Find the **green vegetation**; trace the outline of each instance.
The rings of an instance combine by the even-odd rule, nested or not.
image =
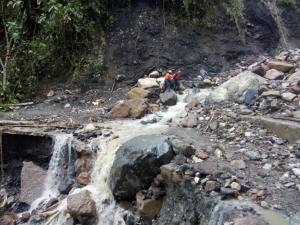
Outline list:
[[[34,92],[39,80],[51,78],[63,73],[71,75],[78,65],[82,60],[78,55],[88,46],[94,34],[106,26],[106,22],[109,19],[107,10],[109,6],[109,1],[95,1],[73,0],[68,1],[56,0],[35,0],[31,1],[11,0],[2,0],[0,8],[0,75],[1,79],[0,94],[0,102],[15,102],[21,98],[23,94],[30,94]]]
[[[25,95],[31,95],[35,94],[36,88],[41,81],[55,79],[63,74],[65,82],[68,78],[76,83],[80,83],[83,79],[87,79],[97,81],[103,73],[101,64],[102,60],[95,59],[93,60],[86,56],[90,54],[87,50],[91,48],[95,36],[109,28],[114,21],[114,19],[110,13],[110,9],[116,5],[131,8],[132,0],[128,0],[121,2],[117,0],[93,0],[89,1],[81,0],[34,0],[30,1],[14,0],[2,0],[0,4],[0,97],[0,103],[13,103],[18,101]],[[219,0],[157,0],[157,7],[163,10],[164,15],[174,15],[175,19],[186,21],[191,25],[207,27],[212,27],[216,20],[215,10],[217,6],[222,5]],[[243,6],[241,0],[228,0],[224,3],[226,12],[234,18],[240,31],[242,31],[242,10]]]
[[[297,4],[297,0],[277,0],[279,4],[281,4],[291,7],[295,6]]]

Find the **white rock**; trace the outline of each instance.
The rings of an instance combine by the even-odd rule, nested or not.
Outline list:
[[[297,176],[300,176],[300,168],[296,168],[292,169],[293,173]]]
[[[272,164],[265,164],[263,167],[263,169],[270,171],[272,168]]]
[[[144,88],[145,89],[154,88],[158,88],[159,86],[159,85],[156,79],[154,78],[142,78],[144,79],[139,79],[137,83],[138,87]]]
[[[252,132],[245,132],[245,136],[247,137],[251,137],[252,136]]]
[[[88,124],[84,127],[85,132],[86,131],[91,131],[96,129],[96,128],[93,123],[90,123]]]
[[[200,178],[199,177],[195,177],[194,180],[196,184],[198,184],[200,180]]]
[[[158,71],[154,71],[150,73],[149,76],[151,78],[159,78],[160,77],[160,73]]]
[[[64,108],[70,108],[71,107],[70,103],[66,103],[68,104],[65,104]]]
[[[199,163],[204,161],[195,156],[192,156],[192,159],[194,163]]]
[[[221,158],[223,156],[223,152],[219,149],[216,149],[214,153],[215,157],[217,158]]]
[[[297,96],[298,95],[289,92],[285,92],[287,93],[284,93],[281,95],[282,99],[286,100],[287,101],[293,101]]]

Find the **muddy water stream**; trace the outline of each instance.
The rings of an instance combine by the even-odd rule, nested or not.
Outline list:
[[[102,126],[111,128],[112,132],[120,138],[114,139],[100,137],[92,141],[98,141],[100,144],[100,149],[92,173],[92,180],[91,184],[83,188],[84,189],[90,190],[95,200],[98,214],[98,225],[119,225],[124,224],[124,210],[117,205],[115,201],[108,185],[108,180],[111,166],[112,166],[115,154],[121,144],[134,137],[142,135],[160,134],[168,131],[169,127],[168,122],[171,120],[176,123],[180,118],[185,116],[185,104],[183,101],[185,95],[179,96],[179,100],[176,106],[169,107],[167,111],[161,112],[144,117],[142,120],[151,119],[153,116],[158,118],[159,122],[158,123],[142,125],[141,120],[120,120],[110,121],[100,125]],[[65,199],[60,205],[59,209],[61,212],[56,219],[52,219],[49,224],[53,225],[62,224],[66,221],[67,218],[64,212],[67,206]],[[72,191],[76,193],[83,189]]]
[[[112,132],[119,137],[114,139],[110,137],[107,138],[101,137],[91,140],[101,146],[98,153],[96,161],[93,168],[91,184],[81,189],[73,190],[71,194],[77,193],[84,189],[88,190],[91,192],[96,204],[98,216],[98,225],[125,225],[124,219],[123,219],[126,212],[120,207],[116,203],[108,185],[108,181],[110,170],[114,160],[115,154],[121,144],[129,140],[134,137],[141,135],[146,135],[166,133],[170,128],[168,121],[172,120],[172,122],[176,124],[180,119],[186,115],[184,99],[184,95],[179,98],[177,106],[169,107],[167,111],[161,112],[144,117],[142,120],[150,119],[154,117],[158,118],[159,122],[152,124],[142,124],[140,120],[118,120],[106,122],[100,126],[111,128]],[[57,187],[57,176],[59,176],[60,159],[61,149],[69,143],[72,136],[68,135],[58,135],[55,139],[54,152],[49,167],[48,175],[45,184],[45,190],[41,198],[37,199],[32,208],[36,207],[43,200],[58,196]],[[266,221],[268,221],[270,225],[289,225],[288,220],[278,213],[268,210],[258,210]],[[62,225],[68,218],[68,214],[66,213],[67,205],[66,198],[60,202],[58,209],[58,214],[48,220],[47,225]],[[209,224],[210,225],[219,225],[222,218],[213,217]],[[220,207],[217,211],[222,210]]]

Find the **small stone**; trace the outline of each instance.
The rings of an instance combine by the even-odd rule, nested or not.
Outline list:
[[[199,177],[195,177],[194,180],[196,184],[198,184],[200,180],[200,178]]]
[[[244,106],[241,106],[240,109],[240,114],[243,115],[248,115],[252,113],[253,113],[253,111]]]
[[[294,68],[294,65],[281,61],[274,60],[270,60],[269,62],[268,60],[267,66],[272,69],[276,69],[277,70],[285,73],[290,71],[290,70]]]
[[[81,172],[76,178],[76,180],[78,184],[86,186],[87,185],[90,183],[90,177],[88,173],[86,172]]]
[[[270,106],[272,110],[276,110],[280,108],[280,107],[279,103],[277,99],[275,99],[271,101]]]
[[[47,97],[53,97],[55,94],[56,93],[52,90],[50,90],[47,95]]]
[[[251,137],[252,136],[252,132],[245,132],[245,137]]]
[[[281,95],[280,96],[280,91],[272,90],[268,90],[270,91],[266,91],[261,94],[262,97],[273,96],[280,97]]]
[[[254,151],[248,151],[244,154],[252,160],[258,160],[262,157],[261,156],[258,152]]]
[[[107,137],[109,137],[113,132],[111,130],[105,129],[102,131],[102,136]]]
[[[149,76],[151,78],[159,78],[160,76],[160,72],[158,71],[154,71],[150,73]]]
[[[96,129],[95,125],[92,123],[90,123],[88,124],[84,127],[85,132],[86,131],[92,131]]]
[[[214,154],[216,158],[221,158],[223,156],[223,152],[219,149],[217,148],[214,153]]]
[[[149,218],[147,219],[152,219],[159,213],[162,206],[162,200],[160,199],[148,199],[141,193],[143,192],[138,192],[136,195],[137,208],[142,217]]]
[[[219,125],[217,121],[214,121],[209,124],[209,128],[213,131],[217,129]]]
[[[208,158],[209,157],[208,154],[205,153],[205,152],[197,150],[195,153],[195,156],[200,159],[204,160]]]
[[[205,185],[205,189],[204,187],[205,192],[210,192],[214,190],[215,190],[216,186],[216,181],[207,181]]]
[[[115,76],[115,81],[117,82],[121,82],[125,80],[126,80],[126,75],[122,74],[118,74],[116,75]]]
[[[71,107],[70,103],[68,103],[64,105],[64,108],[70,108]]]
[[[266,170],[270,171],[272,168],[272,164],[265,164],[263,167],[264,170]]]
[[[31,216],[30,212],[23,212],[22,214],[21,212],[20,219],[21,221],[26,223],[30,218]]]
[[[277,138],[276,137],[275,142],[277,145],[282,145],[286,143],[287,141],[285,139],[279,138]]]
[[[278,80],[283,79],[284,75],[283,73],[275,69],[271,69],[267,71],[264,77],[270,80]]]
[[[293,173],[297,176],[300,176],[300,168],[296,168],[292,169]]]
[[[289,101],[290,102],[294,100],[297,96],[298,95],[289,92],[285,92],[287,93],[284,93],[281,95],[282,99],[286,100],[284,101]]]
[[[294,111],[293,113],[292,111],[292,116],[295,118],[300,119],[300,111]]]
[[[294,186],[296,184],[294,182],[290,182],[283,185],[287,188],[290,188]]]
[[[245,169],[246,168],[246,164],[245,163],[243,160],[233,160],[232,162],[231,160],[231,165],[237,168],[241,169]]]
[[[235,190],[240,191],[241,189],[241,185],[240,184],[236,182],[232,182],[230,185],[231,188]]]
[[[265,208],[269,208],[269,204],[267,202],[263,201],[260,203],[261,207]]]
[[[193,163],[198,163],[203,162],[203,160],[195,156],[192,156],[192,159]]]

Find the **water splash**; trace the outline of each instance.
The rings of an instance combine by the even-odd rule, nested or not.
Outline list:
[[[59,181],[62,175],[62,169],[64,165],[64,149],[68,147],[68,153],[70,158],[71,152],[71,145],[72,135],[68,134],[58,134],[54,136],[54,140],[53,151],[51,159],[49,163],[49,167],[47,173],[44,184],[44,190],[42,195],[32,203],[31,207],[31,211],[38,208],[41,204],[46,203],[48,200],[59,197],[58,184],[59,186]],[[69,158],[69,162],[70,164],[70,160]]]
[[[98,225],[125,225],[124,218],[126,211],[117,205],[112,194],[108,184],[109,174],[110,176],[110,170],[114,161],[115,154],[122,143],[123,143],[137,136],[144,135],[160,134],[168,131],[170,127],[168,121],[172,120],[175,123],[180,121],[180,119],[186,115],[185,107],[186,103],[182,102],[186,95],[186,94],[178,96],[178,103],[174,106],[170,107],[165,111],[149,115],[139,120],[122,120],[108,121],[100,125],[104,127],[110,127],[113,133],[119,137],[114,139],[107,137],[109,138],[99,137],[93,140],[100,142],[100,150],[98,153],[91,176],[92,180],[91,184],[81,189],[73,190],[72,194],[76,193],[82,190],[89,190],[96,204],[98,217]],[[59,209],[60,213],[57,218],[49,223],[49,225],[54,225],[63,224],[67,219],[67,214],[65,213],[67,209],[67,202],[65,198],[60,204]],[[159,122],[151,124],[142,124],[141,121],[152,116],[159,117]]]

